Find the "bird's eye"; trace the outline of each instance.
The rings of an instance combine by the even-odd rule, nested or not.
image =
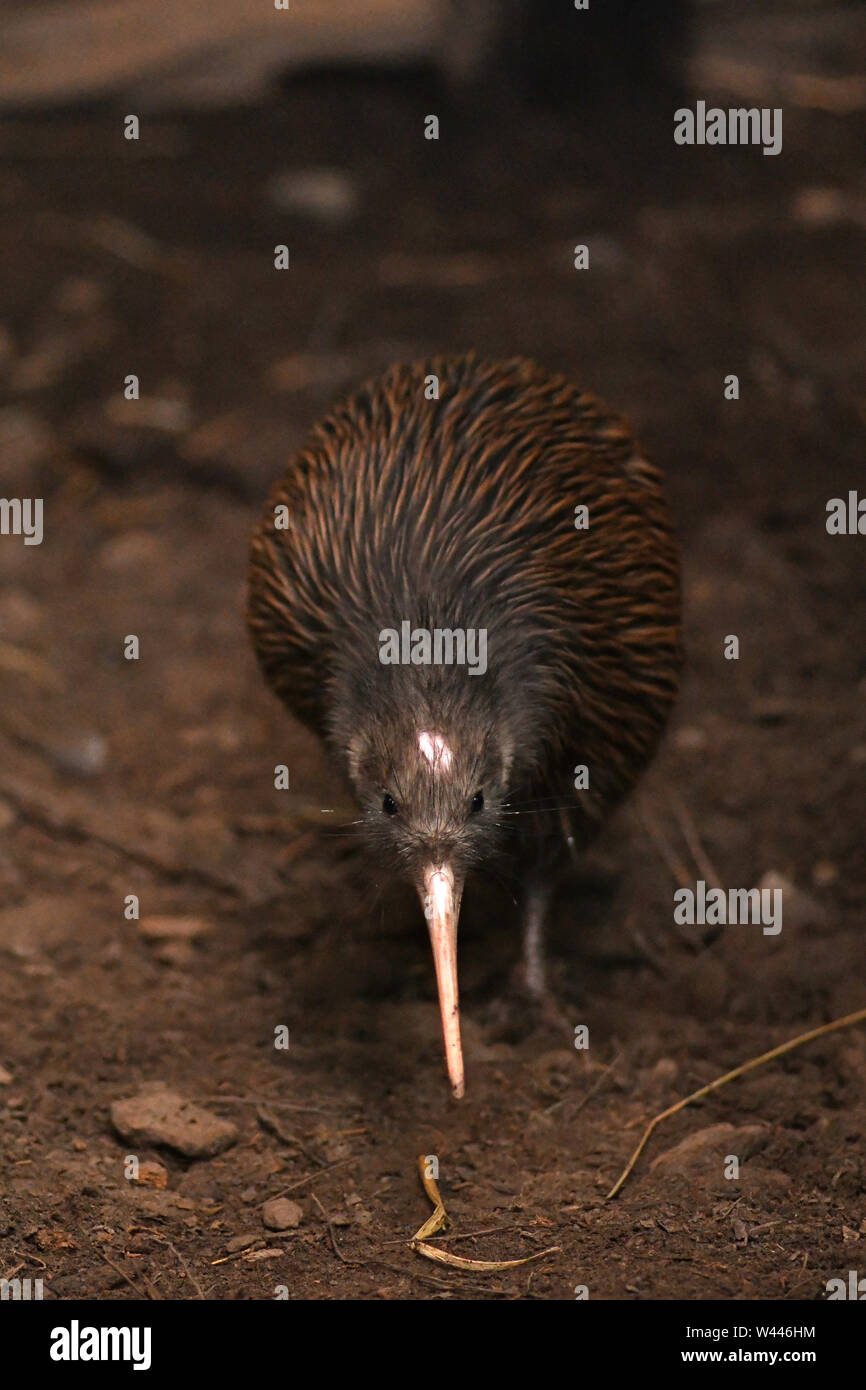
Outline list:
[[[484,797],[482,791],[477,791],[471,800],[470,811],[473,815],[484,809]]]
[[[393,816],[397,814],[398,810],[398,806],[396,800],[389,794],[385,794],[382,804],[382,809],[385,814],[389,816]]]

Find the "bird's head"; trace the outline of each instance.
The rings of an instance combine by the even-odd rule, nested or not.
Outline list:
[[[377,861],[412,882],[419,894],[433,949],[448,1072],[455,1097],[464,1093],[464,1074],[459,1025],[456,945],[459,910],[465,881],[472,868],[489,860],[499,847],[512,753],[508,735],[485,713],[483,700],[457,702],[408,698],[395,707],[373,699],[363,711],[355,703],[355,723],[344,742],[347,769],[363,813],[363,835]]]

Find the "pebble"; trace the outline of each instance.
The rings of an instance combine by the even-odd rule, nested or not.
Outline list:
[[[195,951],[191,944],[185,941],[165,941],[155,951],[156,958],[164,964],[180,969],[187,968],[195,962]]]
[[[687,752],[699,751],[705,747],[707,742],[707,736],[704,730],[696,726],[683,726],[674,733],[673,740],[675,745],[680,751]]]
[[[835,225],[848,214],[848,199],[845,191],[837,187],[816,185],[804,187],[798,190],[794,197],[793,210],[794,219],[802,225],[810,227],[826,227]]]
[[[160,1189],[166,1188],[168,1181],[168,1172],[163,1165],[155,1161],[145,1161],[139,1164],[137,1178],[131,1180],[138,1185]]]
[[[69,940],[70,934],[70,911],[68,898],[63,893],[38,895],[14,906],[0,910],[0,936],[5,950],[22,959],[35,959]]]
[[[658,1060],[651,1071],[651,1080],[660,1085],[667,1085],[675,1081],[679,1073],[680,1067],[674,1058],[664,1057]]]
[[[817,860],[812,867],[812,883],[819,888],[830,886],[838,879],[839,873],[837,865],[827,860]]]
[[[650,1166],[653,1171],[682,1172],[687,1174],[710,1163],[718,1166],[718,1176],[723,1176],[723,1163],[728,1154],[736,1155],[741,1163],[763,1146],[769,1134],[768,1126],[762,1124],[736,1126],[726,1121],[697,1131],[689,1135],[678,1144],[657,1157]]]
[[[162,1145],[190,1158],[212,1157],[234,1144],[239,1136],[236,1125],[199,1107],[172,1090],[162,1087],[144,1088],[135,1096],[115,1101],[110,1110],[113,1125],[123,1139],[130,1143]]]
[[[137,400],[128,400],[122,393],[107,399],[103,404],[104,414],[111,423],[121,428],[149,429],[169,433],[184,433],[192,426],[192,412],[184,399],[172,397],[143,397]]]
[[[262,1209],[262,1221],[269,1230],[280,1231],[296,1228],[301,1222],[303,1215],[303,1209],[298,1203],[285,1198],[275,1198],[264,1202]]]
[[[777,871],[770,870],[765,873],[758,884],[759,890],[781,890],[781,896],[783,928],[788,927],[800,928],[824,924],[827,916],[823,905],[798,888],[793,882]]]
[[[237,1235],[228,1240],[225,1247],[227,1253],[231,1254],[244,1250],[260,1241],[261,1237],[259,1232],[248,1232]]]
[[[26,644],[37,635],[44,622],[44,611],[42,605],[30,594],[19,588],[6,587],[0,598],[0,634],[10,642]]]
[[[140,529],[121,533],[107,540],[98,551],[98,563],[105,569],[112,572],[121,572],[140,569],[163,560],[164,556],[164,547],[159,538],[150,532]]]
[[[59,770],[79,777],[91,777],[100,775],[106,768],[108,760],[108,745],[104,737],[96,733],[87,733],[57,745],[52,750],[53,761]]]
[[[139,923],[140,932],[148,939],[162,941],[192,941],[208,934],[214,929],[211,921],[199,916],[166,916],[147,916],[142,918]]]
[[[85,275],[65,278],[60,285],[55,296],[56,307],[62,313],[73,315],[88,314],[95,314],[103,307],[105,300],[104,286],[98,281]]]
[[[333,225],[340,225],[350,220],[357,210],[359,199],[357,186],[351,177],[339,169],[327,167],[312,167],[280,173],[270,180],[267,191],[270,202],[281,210]]]

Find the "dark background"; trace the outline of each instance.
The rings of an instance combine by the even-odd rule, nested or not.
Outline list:
[[[213,5],[211,35],[182,43],[195,3],[136,26],[134,0],[102,5],[7,4],[0,25],[0,493],[45,498],[44,545],[0,536],[0,1276],[43,1277],[47,1297],[271,1298],[280,1283],[295,1297],[568,1298],[584,1283],[594,1298],[822,1298],[826,1281],[863,1265],[866,1038],[854,1028],[789,1055],[665,1124],[617,1202],[602,1203],[649,1116],[746,1058],[863,1004],[863,815],[866,721],[864,538],[826,535],[826,500],[864,488],[866,29],[862,5],[592,5],[593,20],[562,5],[445,8],[396,4],[366,28],[349,5],[326,7],[299,51],[237,24],[243,5]],[[568,1015],[591,1028],[588,1054],[550,1036],[503,1037],[492,1020],[518,942],[512,906],[469,886],[460,934],[469,1095],[458,1107],[447,1098],[428,941],[413,901],[360,888],[343,799],[310,739],[277,707],[256,673],[242,622],[247,533],[267,488],[318,413],[340,392],[393,360],[464,348],[533,356],[624,410],[664,471],[684,551],[688,670],[671,733],[649,777],[564,894],[553,931],[556,984]],[[109,1107],[156,1079],[238,1124],[239,1140],[221,1156],[197,1161],[118,1138]],[[701,876],[732,886],[785,882],[782,936],[733,926],[708,945],[672,926],[672,890]],[[674,146],[673,110],[696,101],[784,108],[784,152]],[[443,1192],[461,1255],[509,1259],[554,1245],[560,1252],[510,1272],[478,1275],[430,1264],[402,1244],[430,1213],[414,1167],[417,1153],[438,1154]],[[261,1202],[300,1181],[301,1223],[287,1234],[264,1230]],[[155,1163],[150,1186],[124,1180],[126,1153]],[[273,790],[276,762],[291,766],[292,792]],[[122,401],[123,377],[140,375],[141,402]],[[745,1158],[739,1182],[721,1176],[727,1153]],[[273,270],[273,246],[290,245],[291,270]],[[125,634],[139,634],[141,660],[122,660]],[[422,139],[426,114],[440,115],[440,141]],[[140,895],[141,922],[124,920],[123,899]],[[142,119],[138,143],[122,138],[128,112]],[[571,266],[577,242],[590,246],[589,272]],[[740,636],[740,662],[721,657],[729,633]],[[292,1030],[287,1054],[272,1047],[277,1024]],[[739,375],[740,400],[723,399],[726,374]]]

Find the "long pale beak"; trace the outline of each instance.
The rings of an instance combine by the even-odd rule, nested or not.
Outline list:
[[[447,866],[429,866],[424,872],[421,895],[432,943],[441,1015],[447,1068],[453,1094],[458,1099],[465,1093],[464,1069],[460,1033],[457,966],[457,929],[463,882],[456,883],[453,871]]]

